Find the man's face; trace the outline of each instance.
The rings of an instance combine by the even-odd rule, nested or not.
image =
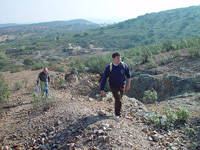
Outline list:
[[[47,73],[47,69],[46,68],[42,71],[46,74]]]
[[[121,61],[121,56],[117,56],[114,58],[112,58],[114,63],[118,65]]]

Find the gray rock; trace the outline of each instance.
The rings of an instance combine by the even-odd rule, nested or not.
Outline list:
[[[153,141],[152,137],[148,136],[147,139],[149,141]]]
[[[97,132],[96,133],[100,135],[102,135],[106,133],[102,130],[97,130]]]
[[[59,146],[57,144],[53,144],[53,148],[57,148]]]
[[[103,123],[101,124],[102,128],[106,127],[104,128],[109,128],[110,126],[110,124]]]
[[[47,134],[46,133],[42,133],[41,136],[42,137],[47,137]]]
[[[55,123],[55,126],[58,126],[63,123],[59,120],[58,119]]]
[[[86,120],[88,117],[85,113],[82,117],[83,120]]]
[[[105,112],[102,110],[101,109],[98,113],[99,116],[103,117],[107,116]]]
[[[41,145],[37,148],[40,150],[48,150],[46,146],[42,145]]]
[[[187,147],[180,147],[180,150],[188,150]]]
[[[73,149],[75,145],[75,143],[70,143],[69,149]]]
[[[109,137],[107,136],[99,136],[98,140],[99,138],[99,141],[104,142],[108,142],[109,141]]]
[[[174,146],[173,147],[172,145],[171,150],[178,150],[178,148]]]
[[[152,140],[157,141],[163,138],[163,136],[161,135],[156,134],[151,137],[154,139]]]

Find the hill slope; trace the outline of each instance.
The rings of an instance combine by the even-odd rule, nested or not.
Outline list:
[[[199,30],[200,26],[200,6],[192,6],[192,7],[176,9],[172,10],[164,11],[156,13],[152,13],[137,17],[138,18],[128,20],[120,23],[102,28],[95,31],[89,32],[89,37],[84,40],[86,41],[90,41],[96,45],[111,48],[111,47],[120,48],[126,48],[133,47],[139,45],[146,45],[159,42],[166,39],[176,40],[190,37],[194,37],[199,36],[200,32]],[[76,40],[73,41],[76,42]]]
[[[21,65],[25,58],[32,58],[46,61],[51,60],[57,60],[69,58],[69,56],[103,54],[101,53],[118,49],[132,48],[141,45],[146,45],[154,43],[158,43],[167,40],[180,40],[191,37],[198,37],[200,34],[200,6],[192,6],[194,7],[183,8],[148,14],[116,24],[101,28],[97,25],[85,20],[73,20],[68,22],[58,21],[16,27],[2,28],[0,30],[1,35],[0,40],[0,51],[7,54],[1,54],[5,58],[12,58],[13,62],[16,62]],[[165,42],[170,43],[173,47],[173,42]]]
[[[99,26],[99,25],[83,19],[75,19],[77,20],[63,21],[56,21],[40,23],[31,24],[27,25],[23,25],[17,26],[17,24],[12,26],[12,24],[10,25],[3,25],[3,23],[0,27],[3,26],[5,26],[5,28],[0,28],[0,33],[7,34],[11,33],[16,34],[20,32],[23,34],[35,32],[39,32],[37,31],[40,30],[40,32],[44,32],[48,34],[53,34],[56,29],[57,32],[60,33],[74,32],[91,29],[95,29],[101,26]],[[51,30],[49,30],[50,28]],[[52,30],[53,28],[54,30]],[[8,26],[10,27],[7,27]]]
[[[9,23],[7,24],[0,24],[0,28],[2,28],[14,26],[19,26],[21,24]]]
[[[1,122],[0,123],[0,138],[2,142],[0,144],[0,148],[27,149],[91,149],[95,150],[102,149],[123,149],[125,150],[140,149],[144,150],[149,149],[194,149],[199,143],[199,122],[189,128],[183,126],[179,129],[167,131],[161,131],[154,129],[152,125],[149,125],[143,115],[150,114],[154,111],[160,112],[164,106],[183,106],[192,111],[195,121],[199,120],[199,94],[193,94],[193,96],[183,97],[168,101],[158,102],[158,105],[153,104],[144,106],[142,103],[135,99],[124,96],[123,99],[123,108],[122,117],[118,119],[113,118],[114,108],[114,102],[111,94],[107,94],[107,97],[101,99],[96,94],[96,98],[88,96],[91,93],[98,94],[99,80],[100,76],[96,74],[87,74],[87,73],[76,75],[70,74],[61,89],[51,89],[56,85],[54,81],[58,82],[65,76],[63,74],[50,71],[51,77],[51,83],[50,96],[54,95],[58,101],[54,106],[44,110],[42,105],[39,107],[33,107],[38,103],[33,103],[33,96],[35,79],[40,71],[24,71],[12,74],[8,72],[2,73],[13,88],[15,80],[16,81],[23,83],[24,77],[25,76],[29,77],[27,87],[13,92],[12,93],[7,103],[3,104],[0,113]],[[189,65],[192,61],[184,62]],[[192,68],[185,67],[185,69],[191,70]],[[179,67],[177,63],[173,64]],[[190,135],[194,132],[197,134]],[[148,107],[149,111],[145,108]],[[174,61],[178,62],[176,59]]]

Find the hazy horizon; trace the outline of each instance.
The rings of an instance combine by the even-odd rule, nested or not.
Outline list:
[[[34,2],[31,0],[17,0],[19,1],[11,0],[0,0],[0,13],[4,15],[0,15],[0,24],[7,24],[11,23],[22,24],[27,24],[44,22],[57,21],[65,21],[77,19],[84,19],[96,23],[111,23],[124,21],[130,19],[132,19],[145,14],[148,13],[158,12],[173,9],[186,7],[193,6],[199,6],[200,2],[193,0],[187,1],[189,0],[162,0],[164,1],[156,0],[147,1],[145,0],[141,0],[137,3],[130,0],[104,0],[100,1],[94,0],[87,0],[83,1],[79,0],[72,1],[64,0],[34,0]]]

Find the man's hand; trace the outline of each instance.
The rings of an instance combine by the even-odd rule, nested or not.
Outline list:
[[[106,96],[106,94],[104,90],[101,90],[101,96]]]

